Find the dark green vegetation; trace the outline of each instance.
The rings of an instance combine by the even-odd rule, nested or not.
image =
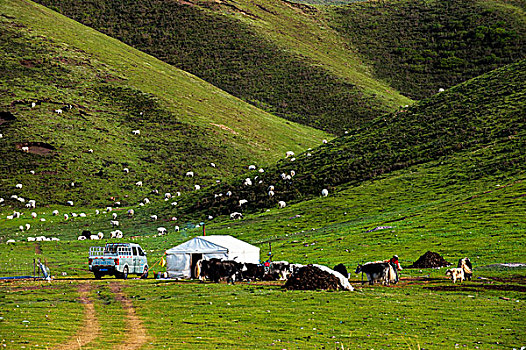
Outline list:
[[[236,99],[194,77],[47,10],[36,12],[34,6],[28,3],[22,5],[12,2],[13,10],[1,18],[3,30],[0,39],[1,55],[0,66],[2,90],[0,124],[2,161],[0,167],[0,196],[16,207],[25,205],[9,198],[13,193],[27,199],[35,199],[39,204],[72,202],[100,206],[119,201],[124,205],[135,203],[157,189],[162,193],[193,189],[194,184],[205,186],[226,175],[240,172],[251,162],[272,163],[289,149],[301,150],[319,143],[326,134],[281,120]],[[197,178],[188,178],[183,175],[192,169]],[[53,25],[60,22],[62,31],[56,32]],[[134,186],[138,180],[144,182],[142,187]],[[14,189],[17,183],[23,184],[23,189]],[[29,147],[29,152],[23,152],[21,147]],[[140,136],[131,132],[140,129]],[[209,166],[213,161],[217,168]]]
[[[100,0],[87,2],[43,0],[38,2],[175,66],[195,74],[218,87],[278,116],[340,135],[346,129],[357,126],[408,101],[384,84],[372,81],[367,69],[330,29],[324,27],[314,16],[319,12],[314,8],[278,1],[237,2],[227,1],[218,3],[213,1],[184,2],[155,0],[143,1],[110,1]]]
[[[328,21],[332,27],[347,38],[348,42],[372,63],[377,77],[384,80],[404,94],[416,100],[435,94],[439,88],[447,88],[496,68],[516,61],[526,56],[526,32],[525,5],[524,1],[495,1],[479,0],[429,1],[395,0],[358,2],[342,7],[331,7],[327,9]]]
[[[398,112],[379,118],[350,134],[334,140],[328,144],[301,155],[294,161],[283,159],[273,168],[259,175],[253,186],[243,185],[243,179],[207,189],[209,196],[192,205],[191,212],[202,211],[212,215],[227,214],[235,210],[238,200],[246,198],[249,202],[243,208],[252,209],[275,206],[278,200],[298,201],[320,195],[323,188],[328,188],[332,192],[338,185],[349,184],[355,186],[366,180],[377,179],[398,169],[409,169],[415,165],[432,162],[438,166],[448,161],[459,169],[448,183],[438,177],[436,186],[469,186],[469,183],[481,178],[489,177],[514,179],[518,176],[524,176],[526,108],[524,102],[526,95],[526,59],[516,64],[510,65],[469,81]],[[234,192],[231,197],[217,197],[213,195],[228,190]],[[272,184],[275,188],[275,196],[269,197],[268,188]],[[289,180],[282,179],[281,174],[290,175],[293,170],[296,174]],[[249,174],[253,179],[256,173]]]

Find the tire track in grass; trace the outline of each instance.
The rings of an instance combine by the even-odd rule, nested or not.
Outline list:
[[[89,297],[93,287],[90,283],[83,283],[78,286],[78,291],[80,295],[80,300],[84,307],[84,322],[75,336],[67,342],[55,348],[57,350],[81,349],[99,336],[101,332],[100,326],[96,315],[93,300]]]
[[[148,340],[145,329],[130,299],[128,299],[122,291],[122,284],[115,282],[109,286],[111,292],[115,294],[115,299],[120,301],[127,314],[126,327],[126,337],[124,342],[115,347],[115,349],[122,350],[138,349],[144,345]]]

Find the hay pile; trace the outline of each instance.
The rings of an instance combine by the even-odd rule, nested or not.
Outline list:
[[[312,265],[306,265],[298,270],[295,274],[288,279],[284,286],[284,288],[291,290],[340,290],[344,289],[341,284],[339,278],[332,274]]]
[[[407,268],[436,268],[449,266],[452,264],[447,262],[444,258],[437,253],[428,251],[423,255],[415,262]]]

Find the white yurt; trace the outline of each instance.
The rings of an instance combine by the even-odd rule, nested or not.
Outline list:
[[[199,236],[166,251],[166,264],[167,273],[169,278],[196,278],[195,273],[195,266],[197,262],[202,259],[208,260],[214,258],[225,260],[232,260],[243,263],[252,263],[259,264],[260,250],[258,247],[252,245],[228,235],[214,235],[210,236]]]

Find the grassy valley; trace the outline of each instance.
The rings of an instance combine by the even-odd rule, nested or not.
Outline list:
[[[289,149],[301,150],[320,143],[327,134],[282,120],[253,107],[190,75],[37,5],[12,0],[3,10],[2,24],[5,29],[1,38],[3,60],[1,64],[3,93],[0,102],[2,106],[0,147],[3,155],[0,188],[2,195],[10,205],[24,207],[26,203],[21,203],[10,196],[17,195],[27,200],[34,199],[41,205],[47,203],[64,204],[71,199],[75,204],[105,206],[117,201],[124,205],[134,204],[155,189],[162,193],[191,190],[196,184],[206,186],[229,174],[241,173],[250,163],[267,164],[278,159]],[[185,177],[187,171],[194,171],[195,178]],[[53,29],[57,22],[61,24],[61,32]],[[134,135],[132,130],[139,130],[140,135]],[[14,187],[18,183],[24,186],[20,189]],[[144,184],[140,187],[134,184],[140,181]]]
[[[406,96],[416,99],[427,97],[437,92],[439,88],[447,88],[496,68],[526,57],[526,7],[523,1],[434,1],[394,0],[396,1],[377,1],[355,2],[347,6],[327,8],[325,13],[331,26],[346,38],[374,67],[375,76],[387,82]]]

